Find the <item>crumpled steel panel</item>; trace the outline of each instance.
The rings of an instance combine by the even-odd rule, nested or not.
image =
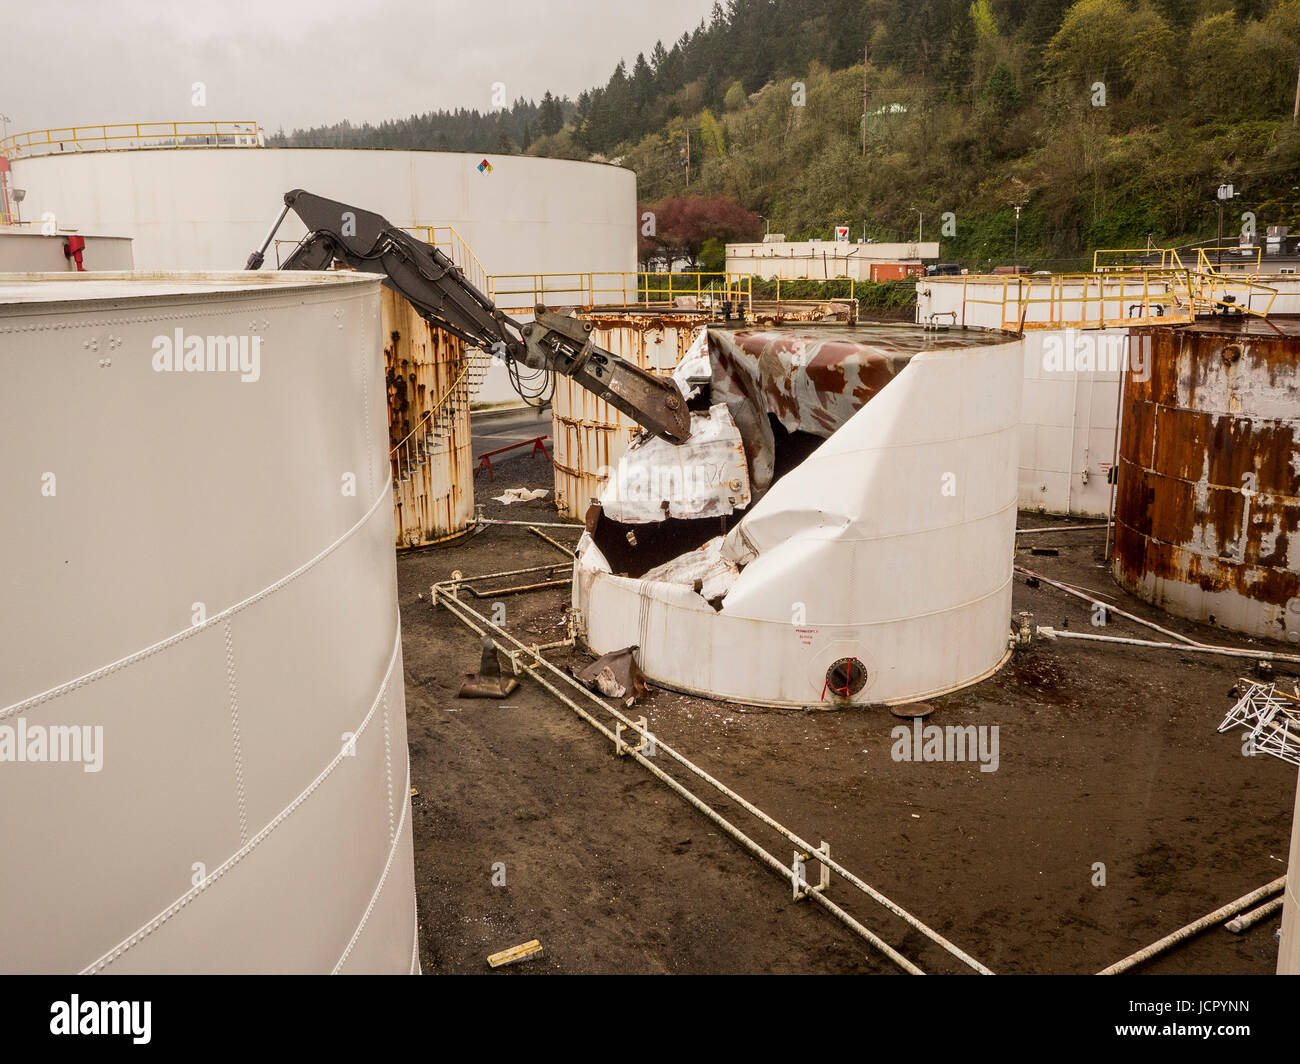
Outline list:
[[[1130,375],[1125,384],[1116,512],[1114,572],[1121,585],[1173,614],[1221,625],[1247,634],[1300,642],[1300,323],[1278,323],[1279,332],[1264,322],[1225,322],[1177,328],[1146,327],[1133,332],[1151,343],[1151,374],[1145,381]]]
[[[749,480],[742,440],[725,404],[717,403],[706,413],[691,413],[691,437],[680,446],[643,434],[637,437],[625,452],[600,498],[601,509],[609,519],[630,525],[662,521],[669,517],[688,519],[721,517],[750,504]]]
[[[727,403],[744,439],[756,497],[772,483],[775,441],[766,414],[773,413],[788,432],[802,431],[825,438],[833,434],[900,372],[921,351],[970,346],[974,342],[1005,341],[1001,333],[978,338],[966,333],[938,334],[892,326],[826,327],[807,326],[799,331],[710,327],[707,334],[713,364],[712,393],[714,400]]]

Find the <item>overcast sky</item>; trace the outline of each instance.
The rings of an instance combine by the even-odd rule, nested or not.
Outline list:
[[[9,133],[71,125],[147,121],[256,119],[271,131],[343,121],[375,121],[444,108],[491,108],[492,82],[504,82],[507,98],[539,98],[547,90],[571,96],[606,80],[620,57],[631,63],[639,50],[648,54],[658,38],[668,44],[708,15],[713,0],[377,0],[39,0],[5,6],[5,56],[0,66],[0,112],[9,117]],[[205,84],[207,107],[192,107],[192,84]]]

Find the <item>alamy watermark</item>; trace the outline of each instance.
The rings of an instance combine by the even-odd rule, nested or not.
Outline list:
[[[1152,361],[1151,338],[1145,335],[1132,335],[1092,330],[1067,329],[1043,337],[1042,354],[1042,369],[1048,373],[1088,373],[1121,372],[1126,369],[1132,379],[1143,382],[1150,379]]]
[[[891,750],[891,758],[897,762],[980,762],[980,772],[996,772],[999,766],[999,725],[973,725],[923,726],[920,718],[914,718],[911,726],[901,725],[894,727],[890,734],[894,741]]]
[[[97,773],[101,770],[103,761],[103,725],[49,725],[29,724],[25,717],[19,717],[15,724],[0,724],[0,763],[81,763],[85,772]]]
[[[260,377],[262,337],[258,335],[186,335],[178,326],[172,335],[158,335],[153,340],[152,368],[158,372],[238,372],[243,383],[256,382]]]

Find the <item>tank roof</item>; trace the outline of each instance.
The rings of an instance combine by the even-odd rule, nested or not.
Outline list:
[[[0,273],[0,309],[39,303],[77,303],[181,296],[194,297],[243,293],[272,288],[282,291],[320,287],[327,284],[343,285],[379,282],[381,278],[377,275],[338,271],[117,271],[88,272],[78,273]]]

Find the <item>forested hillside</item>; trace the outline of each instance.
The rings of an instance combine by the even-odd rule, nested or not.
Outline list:
[[[1235,235],[1243,211],[1253,212],[1258,227],[1280,223],[1300,231],[1300,134],[1292,120],[1300,65],[1300,0],[731,0],[692,32],[617,65],[608,82],[570,101],[526,102],[495,114],[430,115],[357,131],[346,126],[293,134],[293,144],[342,133],[368,145],[506,151],[617,161],[636,170],[644,204],[686,196],[735,201],[790,237],[825,236],[837,222],[877,240],[916,236],[922,215],[927,238],[944,237],[944,258],[976,266],[1010,259],[1018,204],[1020,261],[1058,267],[1081,261],[1090,248],[1186,242],[1215,236],[1217,185],[1231,181],[1241,196],[1230,205],[1226,230]]]

